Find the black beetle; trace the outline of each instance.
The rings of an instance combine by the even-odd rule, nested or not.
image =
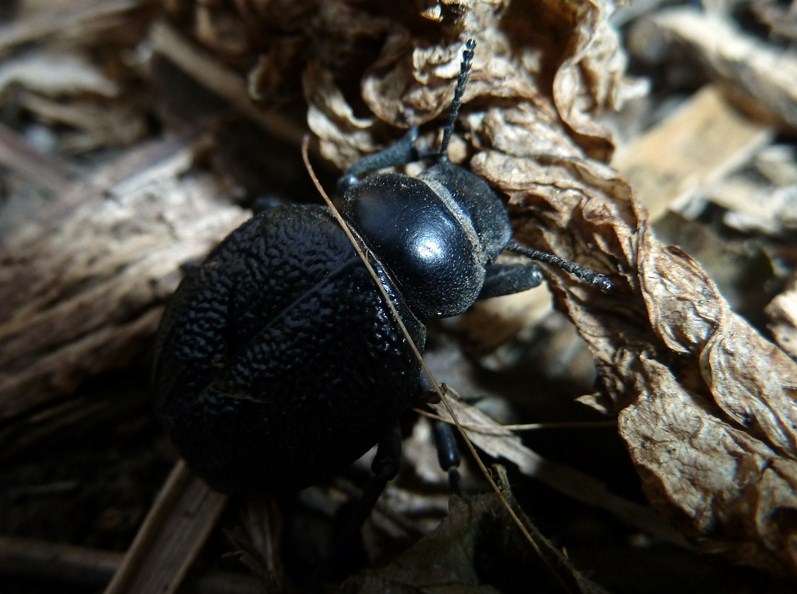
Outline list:
[[[300,489],[350,464],[379,441],[381,447],[411,402],[423,392],[420,368],[383,297],[350,242],[325,205],[278,206],[258,214],[229,235],[200,265],[187,273],[166,310],[157,339],[154,378],[156,411],[190,467],[219,491],[259,496]],[[467,43],[450,115],[439,151],[424,158],[415,151],[416,128],[389,148],[360,160],[340,179],[341,212],[360,242],[415,344],[423,352],[426,320],[461,314],[479,299],[522,291],[539,285],[543,277],[536,264],[495,264],[496,258],[506,249],[555,264],[608,291],[609,279],[557,257],[513,243],[509,218],[502,200],[484,180],[447,160],[446,151],[471,66],[475,42]],[[374,171],[419,160],[434,161],[418,177]],[[395,473],[395,464],[389,465],[385,482]]]

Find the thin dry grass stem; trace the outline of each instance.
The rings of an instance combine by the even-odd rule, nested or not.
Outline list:
[[[558,422],[507,424],[496,423],[492,424],[461,423],[461,427],[469,431],[477,432],[489,435],[498,435],[503,434],[507,431],[526,431],[550,429],[603,428],[616,426],[616,421],[612,420],[604,421]],[[413,411],[430,419],[453,424],[452,419],[431,412],[414,406]]]

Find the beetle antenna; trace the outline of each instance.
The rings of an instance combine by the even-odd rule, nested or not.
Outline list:
[[[614,289],[614,284],[608,276],[596,272],[575,262],[569,261],[553,254],[521,245],[512,239],[507,245],[505,249],[525,256],[530,259],[543,262],[555,266],[568,272],[577,278],[599,288],[604,293],[609,293]]]
[[[465,44],[465,50],[463,51],[460,72],[457,81],[454,96],[448,116],[448,121],[443,131],[443,138],[438,153],[438,160],[446,161],[448,159],[447,154],[448,147],[459,113],[464,93],[472,67],[472,62],[476,45],[475,39],[468,39]]]

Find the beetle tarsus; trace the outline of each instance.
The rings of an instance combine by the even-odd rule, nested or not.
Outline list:
[[[451,491],[456,495],[461,495],[461,478],[458,469],[461,460],[455,430],[449,423],[441,421],[436,421],[433,426],[433,430],[434,434],[438,457],[438,462],[442,470],[447,472]]]

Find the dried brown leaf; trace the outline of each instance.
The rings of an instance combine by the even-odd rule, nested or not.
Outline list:
[[[573,29],[570,49],[573,55],[568,55],[556,72],[553,91],[559,114],[570,127],[592,157],[605,160],[610,158],[613,147],[607,142],[605,129],[595,121],[594,115],[602,110],[618,108],[622,101],[622,95],[626,88],[625,76],[626,56],[620,48],[615,29],[608,24],[608,17],[615,6],[599,2],[588,3],[564,2],[548,2],[549,6],[572,14],[561,14],[559,18],[571,18],[579,25]]]
[[[470,3],[452,2],[446,4],[467,5],[458,26],[458,35],[444,46],[413,35],[411,24],[395,20],[390,22],[348,9],[348,24],[355,29],[388,34],[381,53],[365,72],[362,83],[362,98],[377,119],[372,126],[378,130],[384,122],[400,127],[427,122],[447,109],[458,71],[463,38],[474,37],[478,43],[471,80],[465,95],[465,103],[479,97],[486,103],[497,98],[534,105],[536,114],[543,114],[551,122],[565,120],[572,129],[582,150],[603,157],[610,153],[612,146],[608,132],[596,124],[591,115],[618,106],[625,89],[623,82],[624,56],[619,50],[615,33],[606,24],[606,7],[602,4],[551,3],[520,7],[504,2],[479,1]],[[316,122],[317,113],[308,122],[321,143],[322,154],[342,168],[352,162],[339,156],[340,152],[348,153],[343,142]],[[305,88],[311,107],[318,107],[316,78],[305,79]],[[556,72],[557,82],[551,80],[551,72]],[[355,125],[352,120],[340,126]]]
[[[340,590],[348,593],[393,592],[488,594],[506,591],[510,584],[534,584],[536,589],[599,594],[605,591],[570,566],[565,556],[546,540],[543,545],[550,565],[557,573],[557,581],[552,580],[552,574],[531,553],[517,532],[505,529],[509,517],[496,498],[488,494],[465,499],[456,498],[452,500],[447,517],[436,531],[417,542],[412,548],[385,567],[364,571],[343,584]]]
[[[330,74],[312,65],[305,71],[304,82],[305,88],[308,89],[308,125],[315,135],[324,139],[320,144],[322,155],[343,169],[346,163],[352,163],[359,155],[379,149],[370,133],[374,123],[374,119],[357,117],[339,89],[335,86]]]
[[[646,302],[653,329],[671,351],[680,355],[695,356],[700,368],[700,383],[710,392],[712,400],[726,416],[726,420],[745,429],[785,456],[797,457],[797,409],[794,398],[797,387],[797,366],[779,349],[759,335],[751,326],[730,310],[714,284],[697,262],[676,248],[662,249],[645,232],[641,246],[641,275],[643,296]]]
[[[729,423],[706,399],[698,397],[684,386],[677,374],[660,363],[643,355],[639,361],[645,372],[646,389],[634,403],[621,412],[620,429],[642,478],[648,497],[655,506],[666,511],[670,518],[705,551],[724,554],[740,563],[778,571],[795,571],[795,491],[797,487],[797,464],[793,459],[780,456],[763,441]]]
[[[653,342],[625,355],[623,369],[615,368],[615,374],[623,377],[637,398],[620,412],[620,431],[641,474],[646,492],[653,503],[668,513],[705,551],[724,553],[738,562],[795,573],[797,557],[796,491],[797,411],[794,398],[797,379],[797,365],[732,311],[700,266],[678,248],[661,246],[644,227],[639,237],[640,282],[650,325],[662,344]],[[617,345],[624,351],[631,345]]]

